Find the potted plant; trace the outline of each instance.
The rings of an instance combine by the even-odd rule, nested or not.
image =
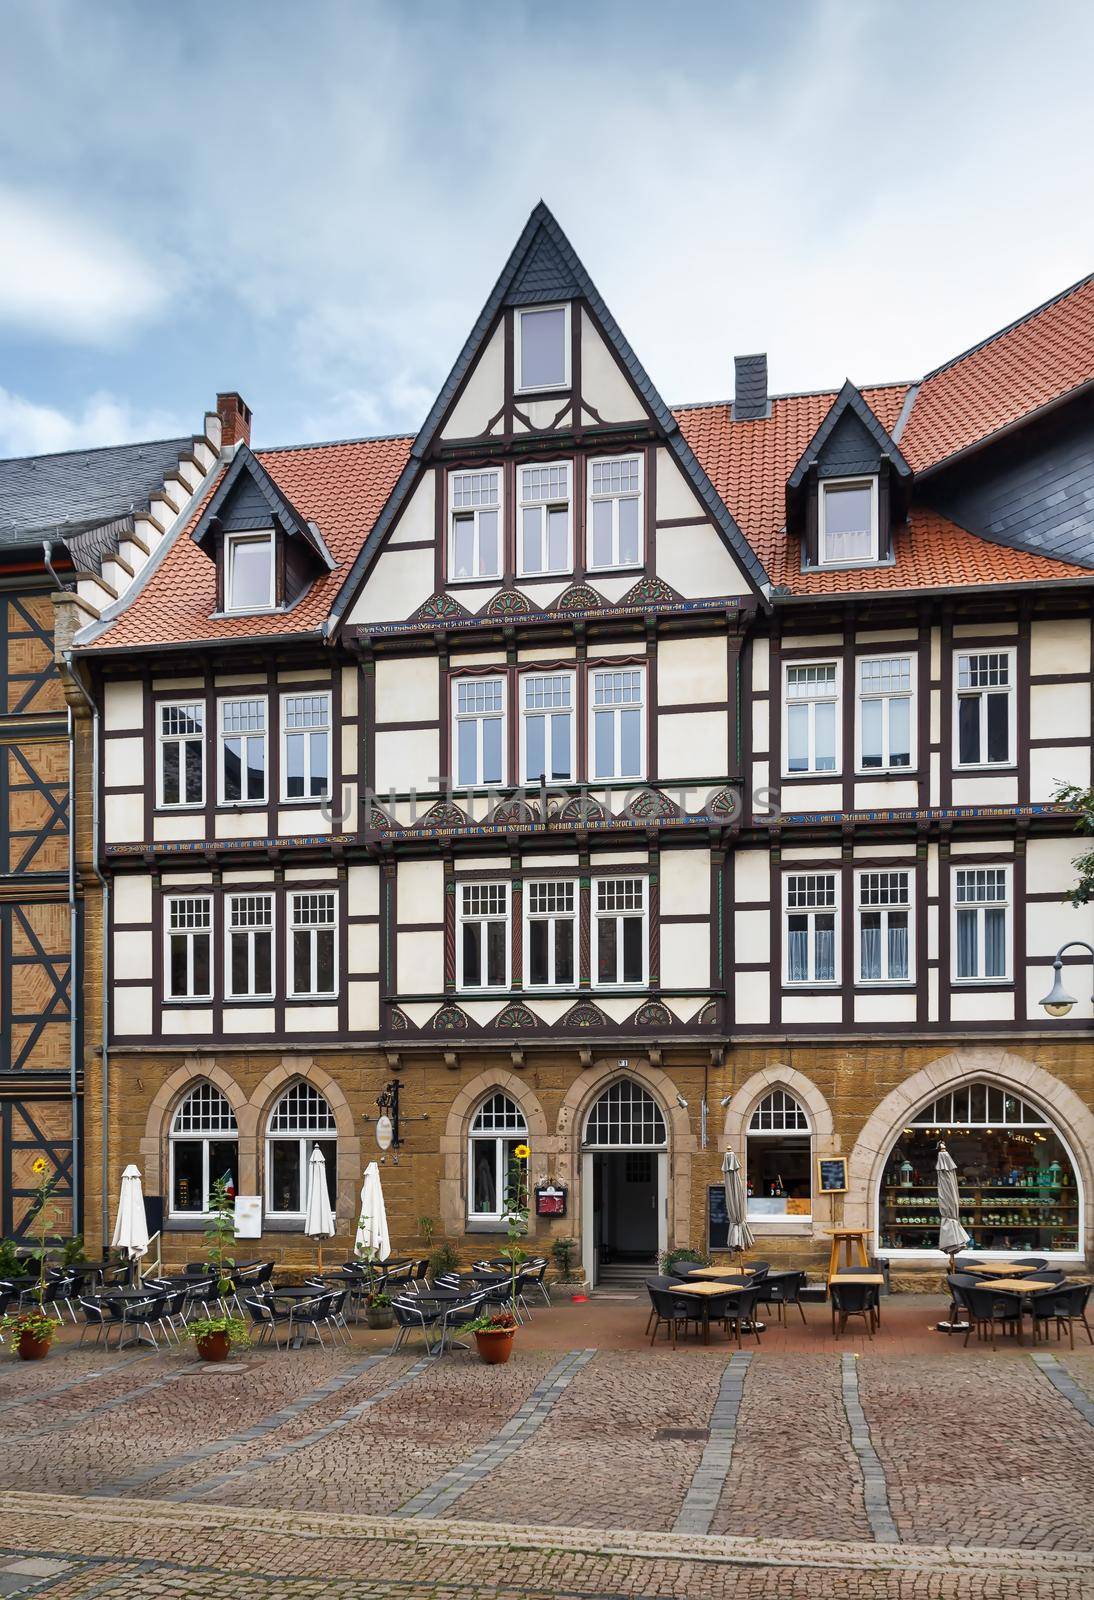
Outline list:
[[[228,1270],[236,1265],[227,1252],[230,1241],[234,1239],[234,1208],[225,1179],[221,1178],[212,1185],[209,1220],[205,1230],[206,1258],[215,1282],[218,1296],[225,1296],[234,1287]],[[194,1340],[199,1358],[208,1361],[225,1360],[233,1345],[245,1348],[250,1342],[246,1324],[239,1318],[223,1313],[214,1316],[193,1320],[187,1324],[187,1331]]]
[[[553,1240],[550,1246],[550,1255],[556,1271],[558,1281],[568,1283],[573,1281],[573,1264],[579,1242],[571,1237],[561,1237]]]
[[[39,1248],[38,1253],[39,1281],[34,1293],[39,1305],[0,1318],[0,1328],[11,1337],[12,1352],[24,1360],[43,1359],[47,1354],[60,1323],[44,1310],[47,1262],[45,1248],[54,1207],[50,1199],[59,1174],[49,1175],[49,1163],[41,1156],[32,1163],[32,1170],[38,1180],[33,1214],[38,1222]]]
[[[447,1241],[438,1246],[432,1253],[429,1259],[429,1277],[431,1281],[442,1275],[458,1271],[460,1263],[458,1254],[453,1246]]]
[[[460,1328],[460,1334],[474,1334],[478,1353],[484,1364],[503,1364],[508,1361],[512,1351],[514,1337],[517,1327],[516,1319],[508,1309],[496,1312],[482,1314]]]
[[[250,1342],[248,1329],[241,1319],[226,1314],[192,1320],[187,1326],[187,1331],[194,1339],[197,1352],[201,1359],[210,1362],[224,1361],[233,1347],[246,1348]]]
[[[366,1301],[366,1323],[370,1329],[385,1329],[393,1327],[394,1317],[391,1298],[385,1291],[380,1290],[368,1294]]]

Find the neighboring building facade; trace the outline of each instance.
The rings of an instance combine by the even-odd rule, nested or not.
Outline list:
[[[105,881],[110,1026],[87,1116],[108,1155],[107,1194],[131,1159],[162,1206],[167,1253],[188,1254],[218,1175],[262,1203],[256,1254],[300,1254],[310,1150],[323,1149],[342,1244],[349,1248],[378,1105],[397,1081],[400,1145],[383,1178],[396,1245],[411,1249],[421,1215],[470,1254],[503,1232],[505,1175],[517,1146],[528,1144],[535,1242],[573,1234],[593,1280],[674,1244],[725,1245],[720,1163],[734,1149],[747,1169],[753,1229],[765,1254],[817,1259],[833,1223],[860,1227],[900,1263],[933,1262],[929,1189],[939,1129],[955,1148],[978,1245],[1078,1257],[1092,1248],[1091,1004],[1052,1024],[1038,1007],[1058,944],[1094,933],[1094,914],[1067,906],[1075,820],[1052,803],[1059,783],[1092,781],[1094,282],[1087,282],[918,383],[770,398],[764,357],[740,359],[733,404],[666,408],[552,216],[537,207],[418,436],[253,452],[237,427],[193,508],[126,596],[75,637],[74,663],[96,706],[98,855]]]

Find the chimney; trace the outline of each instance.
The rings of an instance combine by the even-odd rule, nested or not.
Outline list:
[[[217,394],[216,408],[221,424],[222,433],[221,448],[232,447],[240,443],[250,444],[252,412],[239,394],[235,391]]]
[[[759,353],[735,357],[735,382],[732,418],[736,421],[765,419],[771,415],[768,394],[767,353]]]

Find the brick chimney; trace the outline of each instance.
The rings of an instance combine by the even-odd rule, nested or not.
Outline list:
[[[240,443],[250,444],[252,412],[239,394],[234,392],[218,393],[216,407],[221,424],[222,431],[221,448],[234,446]]]
[[[735,421],[764,419],[770,415],[768,392],[767,353],[759,353],[735,357],[735,384],[732,417]]]

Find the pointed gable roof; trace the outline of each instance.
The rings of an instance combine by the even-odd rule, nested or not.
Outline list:
[[[766,597],[771,580],[682,434],[675,414],[668,408],[624,336],[575,251],[546,204],[541,200],[532,212],[468,338],[415,439],[407,466],[353,565],[332,606],[326,629],[329,634],[338,626],[376,552],[395,521],[419,474],[422,464],[465,377],[484,348],[500,311],[505,307],[577,298],[584,298],[678,462],[750,582]]]
[[[303,517],[246,444],[241,444],[227,470],[190,532],[190,538],[202,548],[216,527],[223,525],[248,484],[255,490],[265,515],[289,537],[301,537],[327,569],[333,569],[335,563],[317,526]]]
[[[801,486],[811,466],[818,461],[822,451],[843,418],[850,413],[858,419],[876,445],[880,456],[887,459],[898,476],[904,479],[911,478],[911,470],[893,439],[867,403],[859,389],[848,378],[842,387],[815,433],[798,460],[787,482],[787,491],[790,495]]]

